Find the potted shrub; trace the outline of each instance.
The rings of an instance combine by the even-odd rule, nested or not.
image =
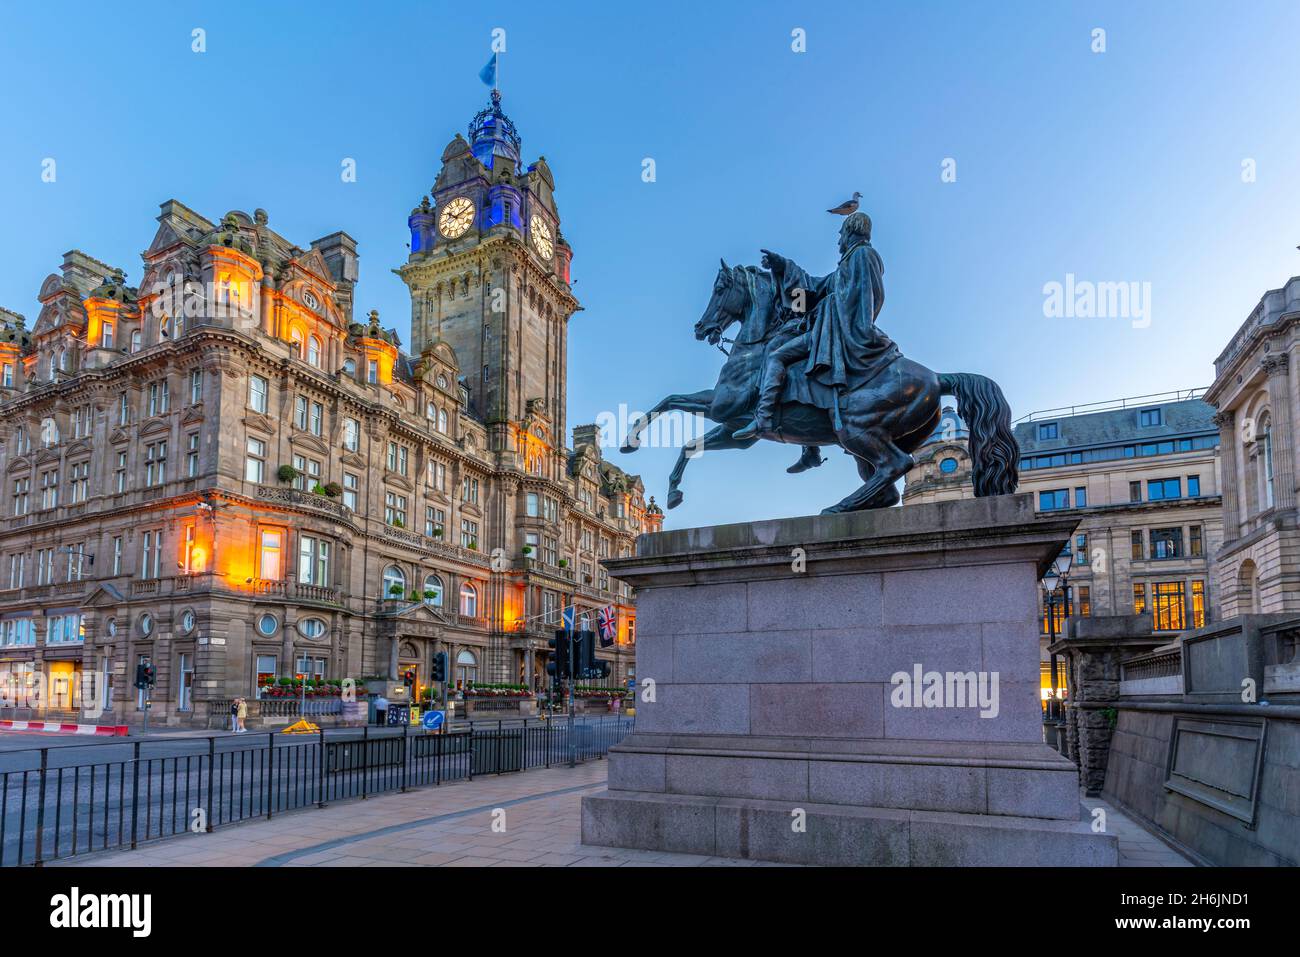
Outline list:
[[[568,558],[560,558],[557,563],[559,568],[567,568],[569,563]]]
[[[467,547],[471,550],[477,550],[478,546],[476,540],[471,540]]]
[[[525,544],[522,548],[522,552],[525,556],[530,555],[533,551],[532,545]]]
[[[392,527],[399,528],[399,529],[404,528],[404,524],[403,520],[399,517],[394,517],[391,522]]]
[[[301,474],[294,466],[286,464],[280,466],[277,470],[276,474],[279,481],[286,484],[294,482]]]
[[[326,494],[324,486],[319,483],[315,483],[312,488],[312,494],[324,497]]]
[[[396,598],[400,598],[404,591],[402,584],[395,583],[389,586],[389,596]]]
[[[423,598],[428,601],[432,602],[437,596],[437,592],[432,589],[425,589],[423,592]]]
[[[327,497],[334,498],[341,496],[343,490],[340,484],[336,482],[329,482],[323,486],[323,492]]]
[[[420,601],[422,596],[420,592],[414,589],[412,589],[409,593],[408,597],[410,601],[416,602]]]
[[[433,537],[438,538],[443,537],[444,531],[442,527],[435,527],[433,531]]]

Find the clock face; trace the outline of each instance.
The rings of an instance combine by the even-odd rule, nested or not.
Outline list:
[[[456,197],[448,202],[443,208],[439,217],[439,228],[443,235],[450,239],[458,238],[466,232],[472,224],[475,210],[474,204],[467,197]]]
[[[552,257],[554,249],[552,236],[548,225],[541,217],[533,216],[530,222],[530,233],[534,247],[543,258],[548,259]]]

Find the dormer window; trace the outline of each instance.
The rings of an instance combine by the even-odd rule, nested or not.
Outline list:
[[[114,324],[110,322],[103,322],[101,329],[101,336],[100,347],[106,349],[112,349],[114,342]]]
[[[1053,422],[1049,423],[1040,423],[1038,427],[1038,440],[1053,440],[1059,437],[1058,423]]]
[[[1139,423],[1141,427],[1153,427],[1162,425],[1162,409],[1158,408],[1146,409],[1140,410],[1139,417]]]

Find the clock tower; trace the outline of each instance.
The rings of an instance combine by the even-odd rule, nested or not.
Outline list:
[[[469,410],[486,425],[495,451],[518,451],[520,433],[543,438],[550,451],[565,447],[565,401],[568,318],[581,307],[569,288],[572,251],[561,234],[552,173],[543,157],[524,168],[518,131],[502,110],[500,93],[494,89],[491,104],[476,115],[468,128],[468,140],[459,134],[445,147],[434,187],[409,216],[411,256],[396,272],[411,290],[412,353],[423,353],[442,341],[453,349],[469,396]]]

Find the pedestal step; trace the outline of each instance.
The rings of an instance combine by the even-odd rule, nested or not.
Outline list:
[[[1118,857],[1116,836],[1094,833],[1082,813],[1071,821],[1033,819],[1021,817],[768,801],[726,797],[605,790],[584,798],[582,805],[582,843],[822,866],[1116,866]]]

